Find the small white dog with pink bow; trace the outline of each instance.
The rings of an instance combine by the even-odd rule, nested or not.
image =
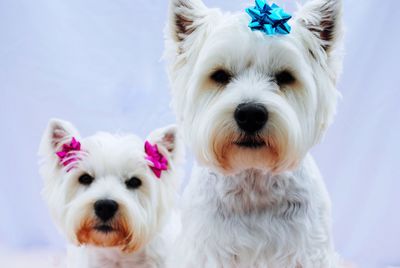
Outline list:
[[[338,267],[338,258],[335,252],[331,232],[331,217],[330,200],[320,173],[309,151],[321,138],[333,119],[339,94],[335,86],[341,67],[341,23],[342,5],[340,0],[308,0],[298,11],[293,18],[277,5],[270,5],[263,0],[259,0],[245,12],[225,13],[217,9],[208,8],[201,0],[170,0],[170,13],[166,46],[166,55],[169,59],[169,71],[172,88],[173,105],[186,142],[194,153],[197,164],[183,196],[182,231],[177,240],[170,268],[219,267],[300,268],[329,268]]]
[[[40,172],[44,179],[44,189],[43,193],[55,221],[72,245],[68,249],[67,267],[93,268],[164,267],[165,257],[179,225],[174,223],[173,208],[179,184],[180,171],[178,163],[181,157],[179,140],[174,126],[159,129],[151,133],[145,143],[135,135],[114,135],[107,133],[99,133],[83,139],[72,124],[61,120],[51,120],[43,136],[40,148],[41,163]]]

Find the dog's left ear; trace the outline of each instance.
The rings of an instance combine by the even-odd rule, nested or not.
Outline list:
[[[53,159],[58,161],[56,153],[62,147],[63,143],[69,141],[73,137],[79,139],[79,132],[70,122],[58,119],[51,119],[48,124],[46,129],[42,137],[39,149],[39,155],[43,158]]]
[[[202,21],[205,16],[207,8],[206,7],[201,0],[170,0],[169,9],[169,29],[171,36],[174,41],[179,43],[183,41],[197,29],[202,23]]]
[[[151,144],[156,144],[159,150],[162,154],[175,162],[180,160],[182,153],[183,148],[182,141],[179,135],[176,125],[170,125],[163,128],[157,129],[150,133],[147,139]]]
[[[304,27],[313,34],[314,38],[317,43],[328,55],[338,46],[342,36],[343,31],[342,22],[342,0],[310,0],[301,8],[297,14],[297,23]]]

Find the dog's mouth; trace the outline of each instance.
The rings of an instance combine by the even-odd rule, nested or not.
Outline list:
[[[245,136],[241,136],[238,140],[234,141],[234,144],[240,147],[253,149],[257,149],[263,147],[267,146],[266,145],[265,141],[260,137],[257,135],[247,135]]]
[[[131,252],[136,249],[136,244],[138,248],[139,246],[136,236],[135,234],[135,239],[133,239],[134,235],[133,230],[127,221],[127,219],[123,217],[116,218],[108,221],[100,221],[93,217],[89,217],[84,219],[79,227],[76,231],[76,237],[78,245],[93,245],[99,247],[121,247],[122,251]]]
[[[103,233],[109,233],[115,231],[115,230],[112,226],[105,224],[100,224],[102,225],[97,225],[93,228],[97,231]]]

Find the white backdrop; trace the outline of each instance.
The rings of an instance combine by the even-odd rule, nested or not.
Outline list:
[[[0,248],[10,250],[25,250],[41,248],[61,249],[65,243],[53,226],[40,195],[41,181],[38,175],[36,153],[41,134],[49,118],[59,117],[72,121],[85,136],[98,130],[115,131],[133,131],[143,136],[154,128],[173,122],[175,118],[169,108],[169,95],[164,63],[160,61],[163,49],[163,29],[166,17],[167,0],[35,0],[0,0],[0,148],[3,153],[0,157]],[[345,66],[339,88],[343,95],[336,120],[322,143],[314,149],[314,155],[325,177],[333,201],[334,231],[337,248],[345,258],[356,262],[362,267],[384,267],[388,265],[400,265],[400,156],[400,92],[399,53],[400,29],[398,21],[400,2],[396,0],[375,1],[370,0],[345,1],[345,17],[347,29]],[[208,5],[229,10],[242,10],[249,1],[205,0]],[[282,0],[278,2],[293,11],[295,2]]]

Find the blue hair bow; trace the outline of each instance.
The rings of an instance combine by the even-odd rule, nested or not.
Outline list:
[[[291,26],[287,23],[292,17],[292,16],[284,12],[284,10],[275,4],[273,4],[270,6],[263,0],[255,0],[256,7],[251,7],[246,9],[246,12],[251,16],[252,20],[249,24],[249,26],[253,31],[258,30],[263,32],[268,35],[285,34],[289,34],[291,30]]]

